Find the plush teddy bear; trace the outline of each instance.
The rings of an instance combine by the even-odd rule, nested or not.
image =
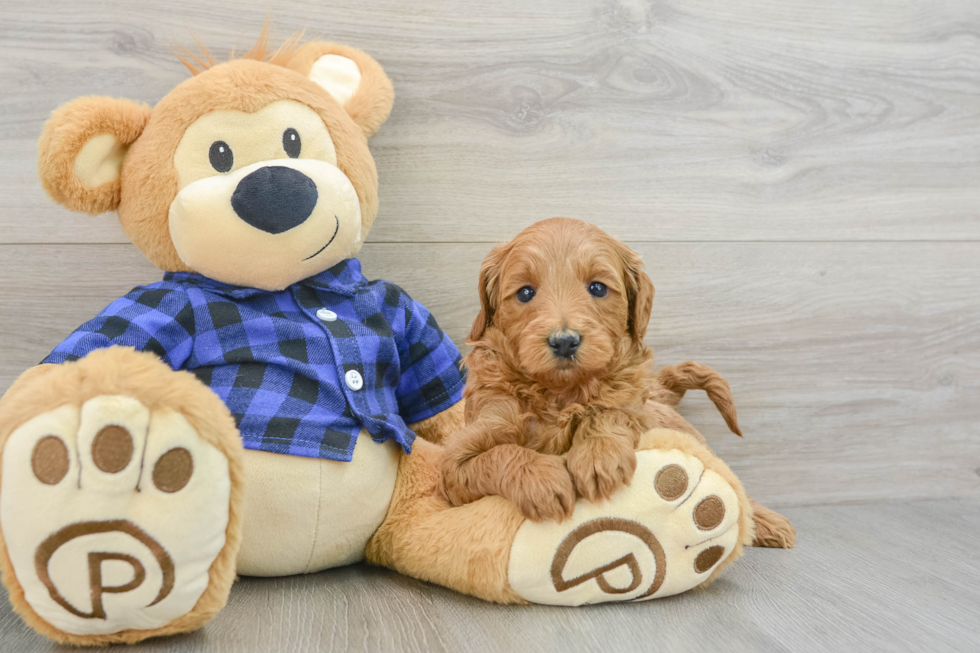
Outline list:
[[[115,210],[127,236],[165,275],[162,281],[134,289],[74,332],[39,365],[26,371],[0,400],[0,566],[12,605],[30,626],[55,640],[77,644],[126,642],[199,628],[223,607],[236,574],[275,576],[316,571],[364,559],[492,601],[571,605],[612,600],[639,600],[679,593],[713,579],[753,538],[752,510],[738,480],[719,459],[690,435],[661,429],[643,435],[633,484],[600,505],[580,500],[572,518],[561,523],[525,521],[508,501],[494,496],[452,509],[437,491],[442,439],[463,424],[460,354],[427,310],[392,282],[366,280],[356,256],[378,212],[378,178],[366,139],[386,121],[393,99],[392,85],[377,62],[359,50],[319,41],[281,49],[268,57],[263,42],[243,58],[216,65],[209,55],[187,61],[194,74],[153,107],[123,99],[86,96],[55,110],[40,139],[39,168],[43,184],[53,199],[74,210],[96,213]],[[710,519],[695,509],[711,498]]]

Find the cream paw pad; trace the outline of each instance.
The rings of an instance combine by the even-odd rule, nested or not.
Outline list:
[[[78,406],[65,405],[30,419],[11,434],[3,449],[2,482],[0,486],[0,520],[11,565],[29,606],[50,625],[72,635],[101,635],[127,629],[157,629],[193,610],[209,584],[209,569],[226,544],[231,486],[228,458],[202,439],[180,413],[169,410],[152,411],[132,397],[101,395]]]
[[[595,504],[579,498],[572,517],[562,523],[525,521],[518,531],[511,552],[508,578],[513,589],[524,599],[538,604],[575,605],[613,601],[636,601],[675,595],[703,583],[738,548],[740,507],[738,492],[722,475],[708,468],[696,457],[676,449],[653,449],[637,452],[638,467],[630,485],[616,492],[608,501]]]

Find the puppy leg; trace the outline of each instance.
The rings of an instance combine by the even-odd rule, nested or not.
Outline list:
[[[583,420],[576,431],[568,455],[567,466],[579,494],[591,501],[607,499],[622,486],[628,485],[635,471],[637,462],[635,451],[642,428],[635,416],[620,410],[606,410]]]
[[[533,521],[560,520],[571,515],[575,501],[575,490],[564,461],[558,456],[542,454],[515,444],[501,444],[461,464],[449,463],[449,471],[445,476],[447,498],[456,506],[487,496],[497,495],[508,499],[518,508],[522,515]]]
[[[570,515],[574,507],[575,497],[574,487],[563,460],[557,456],[542,454],[523,447],[523,430],[519,427],[519,417],[511,411],[492,410],[449,439],[442,464],[444,496],[454,505],[470,503],[482,497],[494,495],[502,496],[513,502],[525,517],[534,521],[559,520]]]

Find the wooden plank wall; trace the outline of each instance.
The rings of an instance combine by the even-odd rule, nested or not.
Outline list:
[[[704,397],[690,396],[684,409],[759,499],[776,506],[980,494],[980,48],[980,4],[972,0],[743,0],[545,0],[311,3],[294,0],[271,6],[272,38],[281,40],[295,30],[364,48],[386,66],[398,94],[391,118],[371,143],[381,178],[381,213],[362,256],[367,274],[394,280],[429,306],[460,345],[476,312],[476,270],[491,246],[539,219],[562,214],[589,220],[627,241],[643,255],[658,289],[648,340],[663,364],[693,359],[716,366],[732,383],[747,439],[731,437]],[[129,288],[160,276],[124,238],[115,218],[74,215],[48,201],[36,179],[35,142],[47,114],[60,103],[88,93],[155,101],[188,75],[170,51],[191,41],[188,26],[219,55],[251,45],[269,7],[263,2],[0,0],[0,391],[83,321]]]

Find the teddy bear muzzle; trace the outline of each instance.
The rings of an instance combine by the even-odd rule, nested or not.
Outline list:
[[[222,282],[271,290],[277,290],[329,268],[349,256],[361,237],[361,212],[357,192],[348,177],[333,163],[310,159],[277,159],[254,163],[225,174],[213,175],[190,183],[179,191],[169,208],[169,228],[175,248],[182,261],[195,271]]]

